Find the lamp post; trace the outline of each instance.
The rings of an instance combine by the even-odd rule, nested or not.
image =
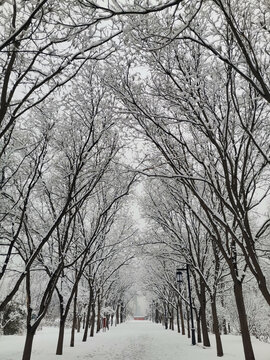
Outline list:
[[[188,288],[189,302],[190,310],[191,328],[191,335],[192,345],[195,345],[196,343],[195,335],[195,331],[193,315],[192,303],[191,292],[190,276],[189,269],[189,264],[186,264],[186,268],[178,268],[176,271],[176,275],[177,283],[181,284],[183,281],[183,271],[186,271],[187,275]]]

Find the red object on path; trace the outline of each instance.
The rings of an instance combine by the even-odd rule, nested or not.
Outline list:
[[[134,316],[134,320],[145,320],[145,317],[143,316]]]

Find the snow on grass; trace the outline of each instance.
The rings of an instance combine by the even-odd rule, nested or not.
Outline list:
[[[82,333],[76,335],[76,340],[74,349],[69,347],[70,335],[70,329],[66,329],[64,352],[64,356],[56,356],[55,351],[56,347],[58,330],[55,328],[45,328],[41,331],[38,331],[34,341],[32,360],[54,360],[58,359],[67,360],[180,360],[210,360],[217,359],[214,345],[214,337],[211,336],[212,347],[207,349],[203,349],[202,345],[192,346],[188,338],[179,334],[175,331],[166,330],[160,325],[154,324],[148,321],[131,321],[112,328],[110,331],[98,333],[94,338],[88,338],[87,343],[82,343]],[[25,336],[0,336],[0,360],[21,360]],[[224,360],[244,360],[242,345],[240,336],[228,335],[222,337],[224,348]],[[270,344],[265,344],[253,338],[254,349],[256,360],[270,360]]]

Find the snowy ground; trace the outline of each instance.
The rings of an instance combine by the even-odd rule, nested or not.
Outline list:
[[[202,346],[190,346],[190,340],[176,332],[166,331],[160,326],[147,321],[130,321],[116,327],[105,333],[102,332],[93,338],[89,338],[85,344],[81,342],[82,334],[76,334],[76,341],[75,348],[69,348],[70,330],[66,331],[64,354],[62,357],[55,355],[57,332],[57,328],[45,328],[37,333],[34,343],[32,360],[53,360],[57,359],[68,360],[175,360],[208,360],[217,359],[214,346],[214,339],[211,338],[213,345],[211,349],[203,349]],[[22,352],[24,341],[24,336],[2,336],[0,339],[0,360],[21,360]],[[225,353],[224,360],[244,360],[241,341],[239,336],[228,335],[223,337],[224,351]],[[270,344],[262,343],[255,339],[253,341],[256,360],[270,360]]]

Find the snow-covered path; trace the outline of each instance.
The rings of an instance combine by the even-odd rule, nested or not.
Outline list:
[[[194,360],[208,360],[217,359],[214,346],[214,339],[212,338],[213,347],[210,349],[205,349],[201,346],[191,346],[190,339],[175,332],[164,330],[161,325],[157,325],[146,321],[132,321],[120,326],[104,336],[93,348],[89,355],[81,359],[106,360]],[[225,337],[227,348],[225,352],[226,359],[244,359],[240,337],[232,336]],[[256,339],[254,344],[257,360],[270,360],[270,345],[259,343]]]
[[[68,346],[70,335],[70,330],[66,331],[64,352],[64,356],[56,356],[55,352],[57,337],[57,328],[46,328],[38,332],[34,341],[32,360],[54,360],[58,359],[67,360],[217,360],[216,356],[213,337],[211,337],[212,344],[212,348],[203,350],[202,346],[190,346],[190,340],[174,331],[165,331],[161,325],[154,324],[148,321],[130,321],[115,327],[106,333],[101,332],[93,338],[89,338],[85,344],[81,342],[82,334],[76,334],[76,340],[75,349]],[[22,352],[24,340],[24,336],[2,336],[0,339],[0,360],[20,360]],[[239,336],[228,335],[223,337],[224,351],[224,360],[244,360],[241,341]],[[270,360],[270,345],[262,343],[255,339],[253,341],[256,358],[256,360]]]

